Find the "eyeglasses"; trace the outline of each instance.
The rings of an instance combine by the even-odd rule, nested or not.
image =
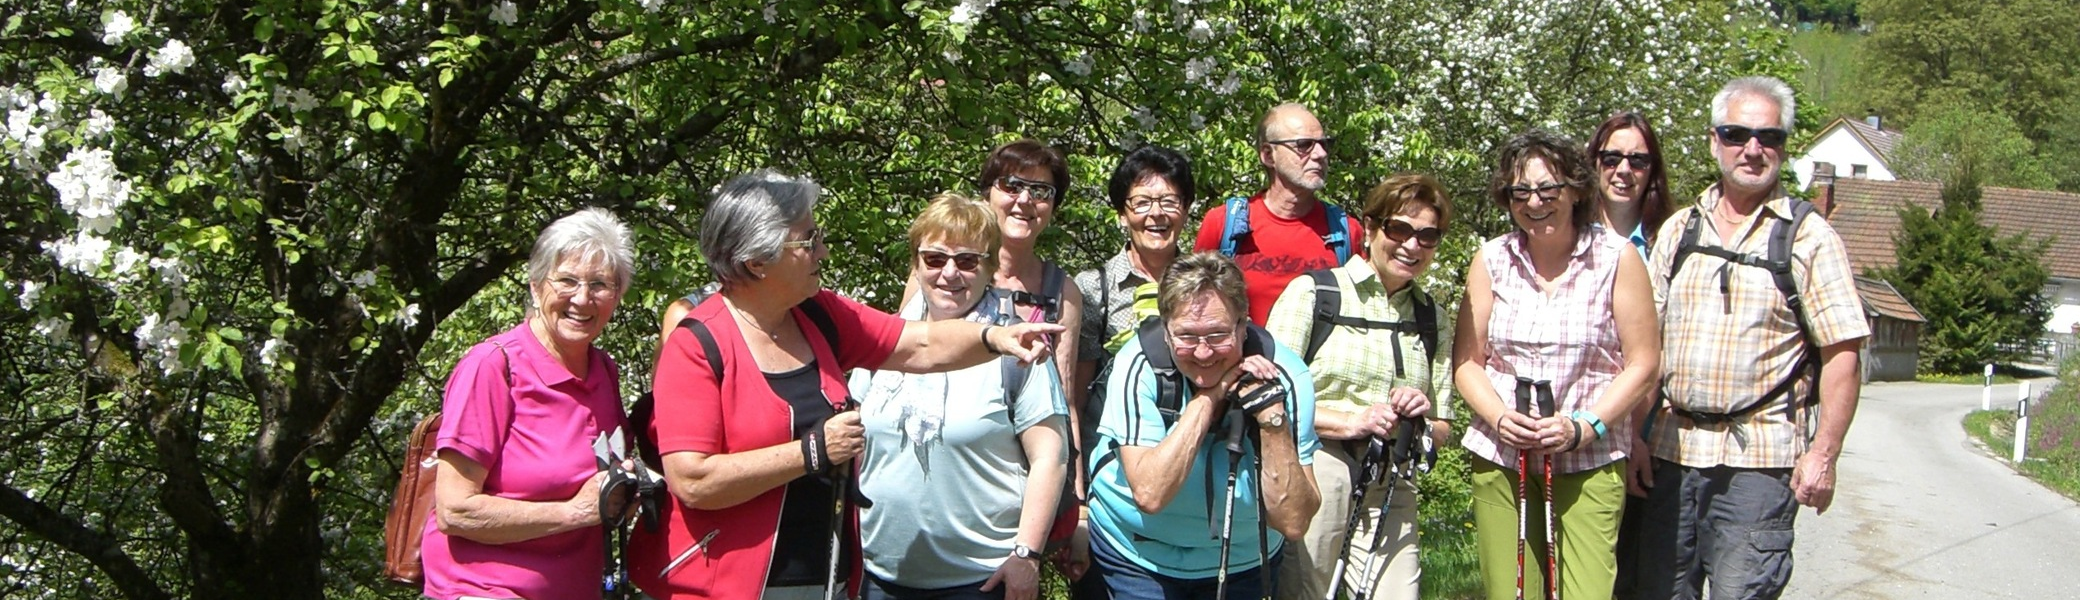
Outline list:
[[[1160,210],[1166,213],[1182,213],[1182,202],[1180,197],[1175,195],[1157,197],[1147,196],[1135,196],[1128,198],[1126,206],[1135,215],[1147,215]]]
[[[1764,148],[1783,149],[1788,138],[1787,130],[1779,128],[1753,128],[1737,125],[1720,125],[1712,128],[1721,143],[1731,146],[1745,146],[1751,138],[1757,141]]]
[[[561,298],[568,298],[574,296],[581,290],[585,291],[588,296],[595,299],[602,299],[612,297],[620,292],[617,285],[597,280],[582,281],[573,277],[566,276],[548,279],[551,289]]]
[[[1296,138],[1280,140],[1268,140],[1264,143],[1275,145],[1285,146],[1291,149],[1298,155],[1302,157],[1311,156],[1318,147],[1322,149],[1325,154],[1329,152],[1334,138],[1326,137],[1320,138]]]
[[[979,253],[964,252],[955,254],[950,254],[934,250],[919,249],[917,255],[927,268],[933,270],[941,270],[950,259],[958,270],[972,273],[977,271],[987,256]]]
[[[1559,199],[1567,185],[1560,182],[1549,182],[1538,186],[1514,185],[1510,186],[1506,189],[1511,199],[1516,202],[1524,202],[1529,200],[1534,193],[1543,199],[1550,201]]]
[[[1048,201],[1054,198],[1057,190],[1054,185],[1043,182],[1030,180],[1015,176],[1005,176],[997,179],[995,183],[997,188],[1009,195],[1016,196],[1022,192],[1028,194],[1033,201]]]
[[[1603,151],[1598,154],[1598,158],[1602,167],[1606,169],[1614,169],[1622,162],[1626,163],[1635,171],[1644,171],[1648,169],[1654,156],[1644,153],[1629,153],[1614,151]]]
[[[1234,331],[1200,335],[1193,335],[1181,334],[1171,331],[1169,335],[1176,350],[1189,353],[1195,352],[1201,347],[1206,347],[1216,352],[1228,350],[1234,346],[1236,340]]]
[[[1425,248],[1436,248],[1441,241],[1443,231],[1436,227],[1428,227],[1417,229],[1406,222],[1389,219],[1380,228],[1388,239],[1397,245],[1405,242],[1413,236],[1419,246]]]
[[[806,249],[823,245],[825,239],[823,230],[816,228],[811,230],[804,239],[784,241],[781,245],[784,248],[797,248]]]

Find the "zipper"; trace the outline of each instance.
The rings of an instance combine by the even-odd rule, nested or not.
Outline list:
[[[719,533],[719,528],[707,533],[691,547],[676,557],[663,568],[659,575],[659,579],[664,579],[694,556],[703,552]]]

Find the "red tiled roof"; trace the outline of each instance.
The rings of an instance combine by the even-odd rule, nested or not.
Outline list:
[[[1836,179],[1833,186],[1834,207],[1827,218],[1843,239],[1851,260],[1858,271],[1894,266],[1897,260],[1892,237],[1899,229],[1898,208],[1909,205],[1932,211],[1941,205],[1941,182],[1880,181],[1864,179]],[[2080,280],[2080,194],[1993,187],[1985,187],[1982,196],[1982,221],[2004,235],[2023,233],[2033,238],[2054,240],[2041,260],[2052,277]]]
[[[1926,322],[1918,310],[1891,285],[1882,280],[1857,275],[1855,282],[1858,293],[1869,313],[1906,321],[1921,323]]]

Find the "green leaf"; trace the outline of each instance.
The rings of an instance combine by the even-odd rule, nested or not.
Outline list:
[[[377,131],[382,131],[388,128],[389,123],[385,113],[381,111],[371,111],[368,116],[367,122],[370,129]]]
[[[223,339],[234,342],[244,341],[244,337],[241,331],[232,327],[222,327],[216,331],[217,335]]]
[[[266,42],[271,41],[276,29],[276,22],[272,16],[259,19],[255,26],[254,35],[256,39],[262,42]]]

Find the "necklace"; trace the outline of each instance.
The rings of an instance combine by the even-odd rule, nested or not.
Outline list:
[[[751,316],[735,306],[733,302],[728,304],[733,313],[742,321],[766,336],[772,341],[776,343],[778,342],[779,335],[766,329]]]

